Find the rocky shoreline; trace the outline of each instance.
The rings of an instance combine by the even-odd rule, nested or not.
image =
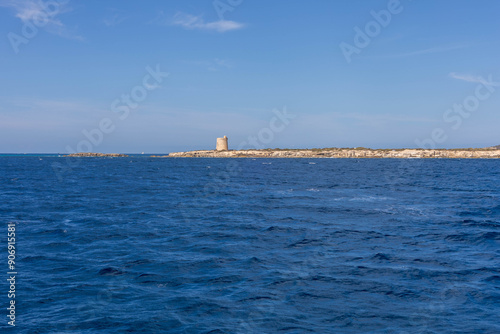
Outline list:
[[[500,158],[500,149],[495,148],[473,149],[377,149],[357,148],[353,149],[345,148],[329,148],[327,149],[274,149],[252,150],[232,150],[226,151],[204,150],[171,153],[167,156],[154,156],[157,157],[171,157],[208,158],[444,158],[467,159],[496,159]]]

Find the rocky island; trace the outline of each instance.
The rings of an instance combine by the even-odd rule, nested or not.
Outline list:
[[[239,150],[203,150],[171,153],[167,156],[161,157],[188,157],[192,158],[196,157],[215,158],[449,158],[472,159],[486,158],[489,159],[496,159],[500,158],[500,148],[493,147],[489,148],[447,149],[380,149],[358,148],[333,148],[311,149],[283,149]]]
[[[228,149],[228,138],[226,136],[216,139],[216,150],[202,150],[170,153],[168,156],[158,156],[161,157],[175,157],[226,158],[448,158],[473,159],[486,158],[490,159],[495,158],[500,158],[500,145],[486,148],[448,149],[373,149],[361,147],[353,148],[325,148],[303,149],[265,149],[231,150]]]
[[[484,148],[444,149],[373,149],[361,147],[353,148],[324,148],[302,149],[258,149],[236,150],[229,150],[228,145],[228,138],[226,136],[216,139],[216,150],[199,150],[183,152],[177,152],[166,155],[152,155],[151,158],[438,158],[471,159],[500,159],[500,145]],[[64,157],[128,157],[128,155],[112,153],[72,153]]]

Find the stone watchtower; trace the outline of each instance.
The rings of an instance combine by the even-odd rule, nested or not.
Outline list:
[[[216,146],[216,150],[219,151],[228,151],[228,140],[227,136],[225,136],[221,138],[217,138]]]

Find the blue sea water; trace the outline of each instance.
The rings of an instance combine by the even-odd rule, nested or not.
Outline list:
[[[0,323],[0,332],[25,333],[500,333],[500,160],[398,159],[166,159],[137,156],[125,158],[70,158],[42,156],[0,156],[0,211],[4,275],[7,279],[7,223],[16,222],[16,328],[10,328],[4,315]],[[2,279],[0,302],[6,315],[8,284]]]

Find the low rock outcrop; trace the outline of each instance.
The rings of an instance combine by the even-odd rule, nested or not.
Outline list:
[[[84,152],[80,153],[75,153],[67,155],[64,156],[66,157],[127,157],[129,156],[124,154],[110,153],[95,153]]]

